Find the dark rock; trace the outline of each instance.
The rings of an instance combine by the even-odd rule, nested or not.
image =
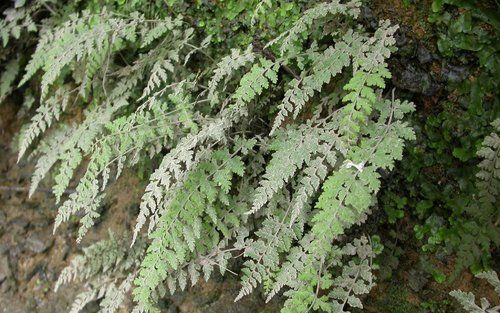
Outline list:
[[[12,274],[8,260],[8,257],[6,256],[0,256],[0,283],[1,283],[7,278],[11,276]]]
[[[415,93],[423,94],[427,96],[433,95],[438,89],[438,87],[431,77],[429,73],[424,72],[424,70],[417,68],[411,64],[407,64],[402,68],[397,66],[393,71],[393,82],[395,86],[401,89],[408,90]]]
[[[174,305],[170,305],[167,311],[167,313],[179,313],[179,311],[178,307]]]
[[[62,260],[66,260],[67,256],[68,257],[70,250],[70,246],[65,243],[61,249],[61,254],[60,252],[61,258]]]
[[[31,233],[27,240],[25,242],[25,247],[30,251],[36,253],[42,253],[49,249],[53,244],[54,240],[49,232],[36,232],[32,233]]]
[[[419,46],[417,49],[417,57],[421,65],[429,62],[432,61],[433,57],[429,50],[423,46]]]
[[[360,15],[361,19],[369,28],[376,29],[378,25],[378,21],[373,12],[368,6],[362,6],[361,9]]]
[[[33,298],[26,300],[26,302],[24,308],[24,312],[28,313],[29,312],[35,312],[37,308],[37,304],[35,299]]]
[[[11,294],[17,290],[17,287],[15,279],[12,277],[10,277],[6,279],[1,283],[0,284],[0,295],[2,294],[11,293]],[[2,299],[0,297],[0,304],[2,303]],[[5,310],[2,312],[8,312],[10,313],[10,311],[5,311]],[[0,307],[1,309],[1,305]]]
[[[437,259],[445,264],[448,264],[451,260],[450,261],[451,255],[451,253],[445,249],[438,249],[440,250],[436,251],[435,256]]]
[[[93,301],[89,303],[79,312],[84,313],[91,313],[98,312],[100,311],[100,307],[97,301]]]
[[[443,68],[441,73],[442,73],[443,80],[444,79],[449,82],[455,83],[463,81],[468,75],[468,70],[465,66],[455,65],[446,64]]]
[[[400,48],[406,46],[408,43],[408,39],[406,36],[404,30],[403,32],[403,28],[401,28],[395,33],[394,37],[396,41],[396,47]]]

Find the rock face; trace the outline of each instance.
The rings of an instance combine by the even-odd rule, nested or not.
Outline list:
[[[401,89],[410,91],[414,93],[422,94],[426,96],[431,96],[438,90],[438,86],[430,75],[430,74],[410,63],[404,65],[396,67],[393,71],[393,82],[395,86]]]
[[[1,256],[0,257],[0,283],[1,283],[6,279],[12,275],[10,267],[8,260],[8,257],[5,255]]]
[[[213,278],[207,282],[200,282],[195,286],[190,288],[185,292],[176,293],[165,307],[165,311],[169,313],[244,313],[267,312],[279,312],[282,306],[283,299],[277,296],[266,304],[264,299],[258,290],[243,298],[235,304],[234,300],[240,288],[238,280],[232,277],[215,274]]]
[[[433,60],[433,56],[432,55],[428,49],[421,45],[417,48],[417,57],[419,61],[420,64],[425,64],[430,62]]]
[[[451,83],[455,83],[463,81],[468,75],[468,69],[464,66],[448,64],[447,65],[443,67],[442,72],[443,79]]]
[[[46,231],[42,232],[35,232],[31,234],[30,235],[27,239],[25,243],[27,249],[32,252],[37,254],[42,253],[46,251],[53,245],[54,241],[52,234]]]

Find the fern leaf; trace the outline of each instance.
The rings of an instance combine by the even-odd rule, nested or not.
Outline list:
[[[252,63],[255,57],[252,51],[252,46],[248,46],[246,50],[240,55],[240,50],[236,49],[232,50],[230,55],[226,56],[217,64],[217,68],[215,69],[212,77],[209,82],[208,87],[208,93],[207,98],[210,99],[211,104],[213,105],[218,102],[218,93],[217,88],[223,79],[227,82],[231,76],[231,74],[248,63]]]
[[[30,124],[21,135],[21,140],[19,149],[18,160],[22,157],[34,139],[44,132],[51,126],[53,122],[58,120],[61,114],[65,109],[69,101],[70,93],[67,86],[58,89],[55,95],[45,101],[37,110],[36,115],[32,118],[32,122]]]
[[[19,62],[20,60],[18,56],[17,58],[10,60],[6,65],[0,76],[0,105],[4,101],[7,96],[11,93],[13,84],[15,80],[18,75],[20,68]]]

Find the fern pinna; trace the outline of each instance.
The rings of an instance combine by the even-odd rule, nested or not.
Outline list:
[[[355,238],[346,233],[369,218],[380,183],[380,171],[392,170],[395,161],[401,159],[405,141],[413,139],[414,133],[403,118],[413,110],[413,104],[382,95],[390,74],[386,62],[394,48],[396,27],[384,20],[372,34],[357,24],[361,2],[335,0],[315,5],[304,11],[291,27],[262,45],[257,39],[253,44],[229,49],[220,44],[208,52],[213,39],[181,16],[152,17],[140,10],[124,15],[108,9],[96,12],[89,9],[69,16],[56,27],[40,26],[38,43],[19,83],[40,82],[39,106],[32,120],[20,136],[19,159],[38,142],[31,155],[37,159],[32,181],[31,194],[48,173],[54,173],[54,194],[60,205],[53,230],[77,214],[81,215],[78,242],[84,237],[100,214],[100,207],[108,182],[147,158],[159,159],[159,165],[152,173],[141,200],[137,222],[130,236],[114,237],[90,246],[62,272],[57,287],[78,278],[92,282],[75,301],[70,311],[77,312],[91,300],[100,299],[101,312],[113,312],[131,289],[135,303],[134,312],[159,312],[158,302],[165,294],[195,284],[200,278],[209,279],[215,268],[226,273],[236,257],[242,256],[241,288],[235,302],[262,285],[269,300],[282,291],[286,299],[282,312],[347,312],[350,308],[363,307],[358,296],[369,292],[375,283],[373,259],[378,252],[367,235]],[[58,120],[72,106],[84,107],[84,120],[80,123],[66,125]],[[74,193],[64,196],[74,172],[85,159],[88,163]],[[10,73],[2,82],[2,94],[10,91],[14,74]],[[265,16],[253,13],[252,22]],[[17,72],[15,64],[9,66],[9,72]]]

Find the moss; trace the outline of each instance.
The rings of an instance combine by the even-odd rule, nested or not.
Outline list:
[[[383,293],[379,294],[377,298],[371,305],[375,312],[394,313],[415,313],[424,312],[418,304],[418,300],[414,299],[411,293],[407,289],[400,285],[393,285],[383,291]]]
[[[379,19],[388,19],[395,23],[408,27],[412,30],[409,34],[416,39],[423,40],[428,39],[432,34],[430,25],[427,20],[428,15],[430,11],[431,0],[423,0],[413,1],[410,3],[406,0],[372,0],[371,5],[375,13]]]

